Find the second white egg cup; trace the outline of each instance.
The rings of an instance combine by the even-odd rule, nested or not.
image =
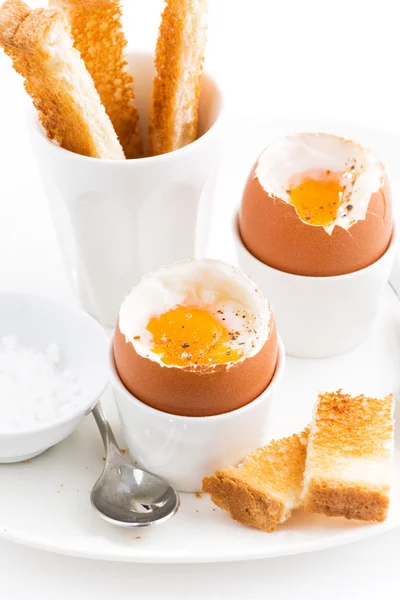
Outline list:
[[[322,358],[345,353],[362,342],[368,334],[377,314],[381,297],[390,275],[397,249],[397,233],[395,228],[388,249],[377,261],[365,268],[349,274],[327,277],[300,276],[274,269],[255,258],[247,249],[241,239],[238,226],[238,217],[236,213],[232,223],[232,231],[240,268],[254,280],[271,304],[277,323],[277,328],[285,346],[288,355],[307,358]]]
[[[132,395],[125,387],[118,376],[114,361],[113,347],[111,343],[109,356],[111,375],[111,381],[121,419],[124,437],[131,455],[144,468],[166,479],[180,492],[194,492],[201,491],[203,477],[214,474],[217,469],[222,469],[237,464],[249,453],[266,442],[268,418],[271,401],[283,374],[285,362],[285,353],[282,341],[278,338],[278,357],[274,376],[265,391],[257,398],[241,408],[220,415],[201,417],[188,417],[171,414],[157,410],[145,404]]]

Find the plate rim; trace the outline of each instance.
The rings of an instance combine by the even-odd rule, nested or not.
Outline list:
[[[332,535],[327,541],[322,542],[318,539],[307,542],[307,547],[291,545],[281,551],[272,550],[266,551],[260,549],[254,552],[232,555],[227,553],[210,556],[204,554],[194,555],[182,554],[178,556],[168,556],[164,554],[144,555],[131,553],[131,555],[100,553],[63,548],[58,545],[42,543],[38,538],[33,539],[21,538],[17,535],[3,529],[0,533],[0,539],[35,549],[61,555],[100,561],[145,564],[206,564],[251,561],[310,553],[342,546],[390,532],[400,527],[400,510],[397,519],[392,518],[382,523],[367,523],[345,534]],[[129,553],[134,549],[129,548]]]

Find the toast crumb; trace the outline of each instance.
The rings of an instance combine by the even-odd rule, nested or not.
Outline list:
[[[268,532],[275,531],[279,525],[289,518],[293,510],[301,505],[301,497],[308,433],[308,428],[302,432],[270,443],[247,456],[241,465],[222,470],[218,470],[214,476],[203,478],[203,491],[210,494],[213,501],[217,506],[229,512],[231,517],[240,523],[258,528]]]
[[[393,437],[394,433],[393,412],[394,407],[393,396],[389,395],[382,399],[371,398],[363,396],[352,397],[339,391],[335,393],[320,394],[314,412],[307,454],[303,495],[304,508],[309,511],[334,516],[370,521],[384,521],[387,517],[394,446]]]
[[[198,109],[206,39],[208,8],[208,0],[166,0],[166,5],[162,17],[157,44],[155,60],[156,76],[154,80],[149,123],[149,138],[148,155],[153,156],[173,151],[193,142],[197,137]]]
[[[111,159],[124,159],[123,151],[93,83],[77,50],[73,48],[72,40],[67,23],[57,11],[42,9],[31,10],[22,0],[7,0],[0,8],[0,44],[12,59],[14,68],[24,79],[25,88],[39,113],[39,118],[48,137],[67,150],[86,156]]]
[[[135,104],[134,83],[133,78],[129,72],[125,52],[127,43],[121,23],[122,12],[120,0],[50,0],[49,4],[63,13],[70,25],[75,47],[79,50],[86,67],[93,80],[102,102],[123,148],[126,158],[136,158],[143,156],[139,124],[139,113]]]

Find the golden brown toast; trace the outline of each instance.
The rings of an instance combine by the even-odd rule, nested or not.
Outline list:
[[[393,448],[393,434],[394,430],[393,415],[394,404],[392,395],[379,399],[361,396],[353,397],[340,391],[333,393],[320,394],[315,408],[308,447],[304,480],[303,502],[306,510],[332,516],[341,516],[351,519],[359,519],[369,521],[382,521],[386,518],[389,505],[389,497]]]
[[[7,45],[12,44],[13,39],[23,21],[28,17],[32,10],[23,2],[19,0],[7,1],[0,6],[0,42],[7,53]]]
[[[39,113],[39,117],[48,137],[67,149],[86,156],[110,159],[124,159],[123,151],[93,83],[77,50],[73,48],[72,40],[67,23],[57,11],[41,9],[32,10],[20,0],[7,0],[0,8],[0,44],[12,59],[14,68],[25,80],[24,85]]]
[[[125,53],[127,43],[122,26],[121,19],[122,14],[120,0],[50,0],[49,4],[63,13],[70,25],[75,46],[79,51],[88,71],[92,77],[96,88],[107,113],[111,120],[116,133],[123,148],[126,158],[135,158],[143,156],[139,126],[139,114],[135,104],[134,83],[133,78],[127,70],[128,66]]]
[[[248,525],[270,532],[276,530],[277,526],[289,518],[293,510],[301,505],[301,498],[308,432],[306,428],[302,433],[293,435],[270,443],[247,456],[240,466],[217,471],[215,476],[203,478],[203,491],[210,494],[214,503],[221,508],[229,512],[232,518],[241,523]]]
[[[178,149],[196,140],[198,121],[198,109],[206,39],[208,0],[166,0],[166,6],[163,13],[160,27],[155,59],[156,75],[154,81],[152,99],[150,110],[148,155],[158,155]]]

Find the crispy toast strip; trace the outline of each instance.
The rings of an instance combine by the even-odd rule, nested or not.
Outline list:
[[[394,431],[393,414],[394,403],[392,395],[379,399],[361,396],[353,397],[340,391],[333,393],[320,394],[314,412],[307,452],[303,497],[304,507],[308,511],[320,513],[330,516],[342,516],[348,519],[357,519],[369,521],[382,521],[386,518],[389,505],[389,498],[393,452],[393,435]]]
[[[206,39],[208,0],[166,0],[166,5],[162,17],[156,51],[155,63],[156,71],[150,110],[148,155],[158,155],[178,149],[196,140],[198,121],[198,109]]]
[[[221,508],[229,512],[233,519],[243,524],[252,526],[268,532],[274,531],[277,527],[291,516],[292,510],[300,506],[308,435],[308,428],[302,432],[270,443],[247,456],[241,465],[222,470],[218,470],[214,476],[203,478],[203,491],[210,494],[214,503]]]
[[[70,151],[87,156],[110,159],[124,159],[123,151],[93,83],[77,50],[73,49],[72,40],[67,23],[57,11],[41,9],[32,10],[20,0],[7,0],[0,8],[0,44],[12,59],[14,68],[25,80],[24,85],[39,113],[39,117],[48,137]]]
[[[12,1],[8,0],[0,7],[0,15],[3,15],[0,19],[0,42],[7,53],[7,45],[12,44],[13,39],[19,27],[22,23],[29,15],[31,13],[31,9],[23,2],[19,0]]]
[[[135,104],[134,83],[133,78],[129,72],[125,52],[127,42],[123,30],[121,20],[122,13],[120,0],[50,0],[50,6],[60,10],[69,22],[75,47],[79,50],[88,71],[92,77],[106,111],[112,122],[117,135],[127,158],[136,158],[143,156],[139,125],[139,114]]]

